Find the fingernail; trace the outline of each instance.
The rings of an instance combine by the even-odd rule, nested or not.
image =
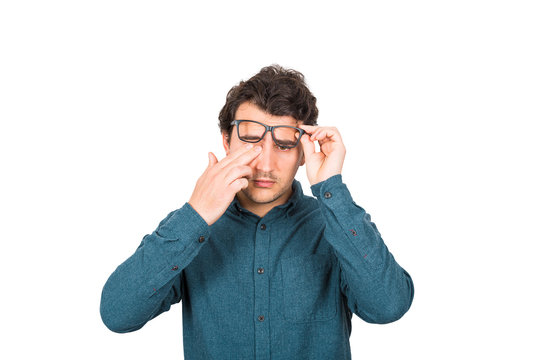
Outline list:
[[[256,146],[254,149],[255,152],[260,152],[262,149],[262,147],[260,146]]]
[[[253,144],[249,143],[245,145],[245,149],[246,147],[248,149],[253,147]]]

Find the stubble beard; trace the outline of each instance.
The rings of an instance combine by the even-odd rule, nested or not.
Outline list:
[[[246,189],[241,189],[242,193],[252,202],[258,204],[268,204],[274,202],[286,193],[289,187],[284,187],[278,190],[274,195],[270,195],[270,198],[263,199],[265,198],[256,197],[249,185]],[[262,188],[256,188],[256,191],[265,192],[270,192]],[[273,186],[274,187],[281,183],[276,181]]]

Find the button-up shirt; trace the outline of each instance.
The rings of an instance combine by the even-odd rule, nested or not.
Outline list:
[[[186,360],[265,359],[314,359],[335,360],[351,358],[350,346],[351,322],[353,313],[369,323],[389,323],[405,315],[412,302],[414,292],[411,277],[396,261],[385,245],[377,228],[366,211],[354,202],[340,174],[311,186],[314,197],[304,195],[299,181],[293,180],[293,193],[286,203],[275,207],[262,218],[241,207],[236,197],[217,222],[209,226],[188,203],[168,214],[151,234],[145,235],[136,251],[111,274],[103,289],[100,310],[103,321],[110,330],[122,333],[139,329],[151,319],[170,309],[172,304],[182,302],[184,356]]]

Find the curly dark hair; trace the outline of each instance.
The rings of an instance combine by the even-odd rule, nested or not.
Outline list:
[[[290,116],[306,125],[317,125],[318,110],[316,104],[316,99],[306,85],[303,73],[290,69],[286,69],[279,65],[275,64],[263,68],[255,75],[246,81],[242,81],[237,85],[230,89],[226,97],[226,102],[219,114],[219,125],[221,132],[226,132],[229,142],[232,129],[231,123],[234,119],[238,107],[245,102],[250,102],[269,114],[277,116]]]

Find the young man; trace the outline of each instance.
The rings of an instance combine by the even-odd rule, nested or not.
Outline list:
[[[413,297],[413,283],[408,273],[400,267],[386,247],[377,228],[363,208],[355,204],[341,177],[345,148],[337,128],[316,126],[317,115],[316,100],[306,86],[302,73],[272,65],[231,89],[219,117],[226,156],[220,161],[210,152],[208,166],[197,182],[190,200],[162,220],[154,232],[145,236],[134,254],[115,270],[104,286],[101,302],[101,316],[107,327],[116,332],[134,331],[182,300],[184,359],[351,359],[350,338],[352,313],[370,323],[388,323],[399,319],[410,307]],[[294,179],[299,166],[305,165],[313,197],[304,195],[299,182]],[[315,140],[319,143],[320,151],[315,151]]]

